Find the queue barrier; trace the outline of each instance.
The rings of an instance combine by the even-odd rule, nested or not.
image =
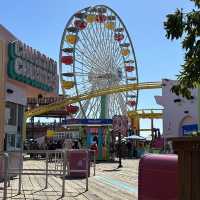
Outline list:
[[[80,150],[78,149],[76,150],[69,150],[67,155],[68,157],[68,164],[69,170],[68,168],[69,175],[70,177],[81,178],[85,178],[87,175],[89,178],[90,174],[90,160],[89,156],[88,151],[84,150]],[[86,170],[86,169],[88,169],[87,173]]]
[[[20,152],[20,164],[18,168],[10,168],[9,163],[9,156],[10,152],[6,153],[0,154],[0,173],[2,172],[4,175],[3,199],[4,200],[8,199],[7,198],[7,189],[10,185],[10,181],[9,177],[13,175],[19,175],[18,188],[18,194],[21,194],[22,180],[22,175],[44,175],[46,176],[45,181],[45,189],[48,188],[48,179],[49,175],[62,177],[62,197],[66,196],[65,195],[65,179],[67,174],[74,173],[85,173],[86,183],[86,191],[88,191],[88,171],[90,167],[89,160],[89,158],[90,150],[80,150],[78,151],[85,152],[86,157],[86,164],[84,169],[77,169],[69,168],[70,163],[68,159],[68,154],[78,150],[68,150],[66,149],[62,150],[26,150],[22,152]],[[46,165],[45,169],[27,169],[23,168],[23,158],[24,154],[31,154],[29,153],[36,154],[45,154],[45,161]],[[52,156],[52,154],[55,155],[55,159],[53,160],[55,163],[55,169],[49,169],[49,156]],[[95,169],[96,165],[95,164],[95,155],[93,160],[94,176],[95,174]],[[59,162],[59,166],[58,168],[58,164]]]

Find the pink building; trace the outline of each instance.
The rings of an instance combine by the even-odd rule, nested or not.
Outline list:
[[[57,71],[57,63],[52,59],[41,53],[37,50],[24,43],[19,40],[11,33],[4,27],[0,24],[0,97],[1,101],[0,106],[0,118],[6,120],[0,120],[0,152],[4,150],[13,151],[19,150],[22,144],[22,133],[24,117],[24,113],[27,103],[27,97],[38,97],[38,95],[45,97],[46,96],[58,96],[59,82]]]

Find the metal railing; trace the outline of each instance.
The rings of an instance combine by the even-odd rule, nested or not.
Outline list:
[[[96,173],[96,151],[94,150],[89,150],[90,152],[90,161],[91,165],[93,168],[93,174],[95,177]],[[93,162],[92,163],[92,161],[93,161]]]
[[[2,173],[4,174],[3,179],[4,182],[3,185],[4,183],[3,188],[3,200],[6,200],[7,198],[7,192],[8,176],[8,169],[7,171],[8,167],[8,153],[3,153],[1,154],[0,155],[0,160],[2,163],[3,169]]]
[[[72,169],[69,168],[69,162],[67,154],[70,152],[68,151],[72,151],[74,150],[69,150],[63,149],[65,150],[28,150],[21,152],[20,153],[20,161],[19,168],[11,168],[9,165],[9,155],[8,153],[0,154],[0,158],[4,160],[4,177],[3,200],[7,200],[7,188],[10,184],[9,176],[15,175],[19,175],[18,188],[18,194],[21,194],[22,182],[22,175],[44,175],[46,176],[45,181],[45,189],[48,188],[48,178],[50,175],[55,176],[61,176],[62,178],[62,197],[66,196],[65,195],[65,178],[67,173],[70,174],[70,172],[76,172],[80,173],[82,172],[86,174],[85,179],[86,177],[86,191],[88,191],[88,169],[91,167],[87,164],[91,163],[93,164],[93,168],[94,174],[95,175],[96,167],[96,163],[95,152],[93,152],[93,159],[89,158],[90,152],[90,150],[84,150],[86,154],[86,168],[82,170],[78,170]],[[29,168],[29,169],[24,168],[23,163],[23,155],[26,154],[45,154],[45,169],[33,169]],[[54,169],[50,168],[49,167],[49,159],[53,154],[55,158],[51,161],[56,163],[55,164]]]

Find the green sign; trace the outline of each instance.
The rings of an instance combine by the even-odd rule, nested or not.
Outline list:
[[[19,41],[15,41],[13,42],[8,44],[8,58],[9,56],[8,63],[7,72],[9,77],[13,79],[30,85],[48,92],[58,92],[58,87],[59,89],[58,82],[57,67],[57,63],[53,60],[40,53],[40,52]]]

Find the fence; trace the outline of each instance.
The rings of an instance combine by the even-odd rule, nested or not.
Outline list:
[[[7,171],[8,167],[8,153],[2,153],[4,154],[0,154],[0,168],[2,169],[1,174],[2,172],[4,176],[4,180],[3,193],[3,200],[6,200],[7,198],[7,192],[8,176],[8,169]]]
[[[71,169],[69,167],[68,152],[74,150],[68,150],[64,149],[66,150],[28,150],[21,152],[20,153],[20,163],[18,168],[11,168],[11,166],[9,166],[9,154],[7,153],[0,154],[0,161],[4,161],[0,163],[0,164],[3,163],[4,182],[3,191],[3,200],[7,200],[7,188],[10,184],[10,179],[9,177],[13,175],[19,175],[18,188],[18,194],[21,194],[22,180],[22,175],[44,175],[46,176],[45,181],[45,189],[48,188],[48,178],[50,175],[55,176],[61,176],[62,178],[62,197],[66,196],[65,195],[65,176],[71,172],[82,172],[86,174],[86,191],[88,191],[88,169],[91,167],[87,164],[91,163],[93,167],[93,174],[95,175],[96,167],[96,163],[95,152],[88,150],[80,150],[85,152],[86,154],[86,169],[81,170],[77,170]],[[27,169],[23,167],[23,158],[24,154],[40,154],[45,155],[45,161],[46,165],[45,169]],[[55,162],[55,166],[54,169],[49,169],[49,159],[52,159],[52,155],[53,156],[53,160],[51,161]],[[89,160],[94,162],[88,162]],[[92,159],[91,157],[92,154]]]

